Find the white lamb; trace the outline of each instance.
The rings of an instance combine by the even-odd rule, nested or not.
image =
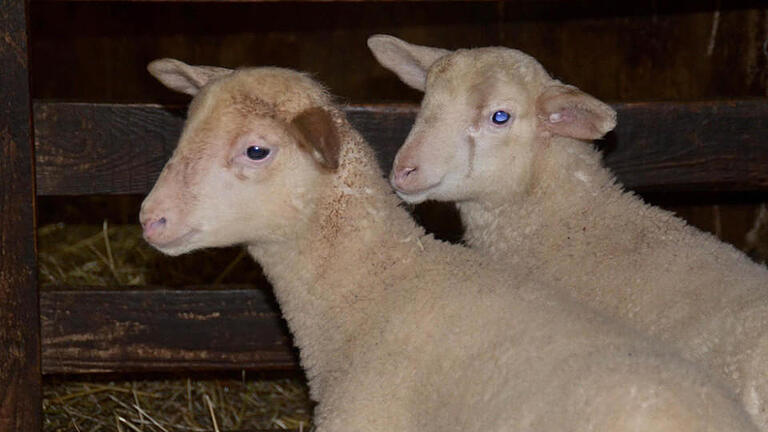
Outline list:
[[[729,245],[691,227],[668,212],[646,204],[618,184],[611,172],[602,165],[600,153],[590,143],[615,127],[615,111],[589,95],[551,78],[538,61],[519,51],[498,47],[454,51],[412,45],[393,37],[381,35],[369,38],[369,45],[377,59],[410,86],[425,91],[420,113],[394,164],[391,181],[401,197],[412,204],[426,199],[455,200],[466,228],[466,243],[519,270],[525,269],[555,281],[577,300],[674,346],[688,359],[703,363],[710,372],[724,378],[737,391],[745,406],[762,429],[768,431],[768,271]]]
[[[434,240],[412,221],[386,183],[370,149],[319,85],[302,73],[276,68],[229,70],[195,67],[168,58],[150,63],[150,72],[172,89],[196,95],[178,146],[142,207],[141,220],[147,241],[172,256],[199,248],[243,244],[264,267],[301,353],[313,398],[318,401],[315,418],[318,431],[438,432],[455,431],[755,431],[753,423],[730,391],[701,375],[683,360],[572,303],[525,276],[504,272],[472,250]]]

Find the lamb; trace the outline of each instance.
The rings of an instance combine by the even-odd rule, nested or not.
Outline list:
[[[318,431],[419,431],[756,431],[734,394],[667,349],[588,311],[533,279],[509,273],[473,250],[436,240],[421,229],[400,206],[366,143],[351,127],[323,88],[302,73],[271,67],[228,70],[191,66],[169,58],[151,62],[149,71],[169,88],[194,95],[178,146],[142,206],[140,218],[146,240],[165,254],[176,255],[200,248],[242,244],[263,267],[297,344],[316,406],[315,421]]]
[[[591,144],[616,126],[616,114],[612,108],[591,96],[553,79],[535,59],[517,50],[497,47],[450,51],[411,44],[391,36],[379,35],[369,38],[369,46],[380,63],[397,74],[407,85],[426,92],[412,131],[396,156],[390,179],[398,194],[412,204],[428,199],[456,201],[465,228],[465,243],[520,271],[528,271],[558,282],[575,300],[673,346],[685,358],[703,364],[708,371],[728,382],[762,430],[768,430],[768,272],[732,247],[688,225],[668,212],[646,204],[619,184],[611,172],[602,165],[600,153]]]

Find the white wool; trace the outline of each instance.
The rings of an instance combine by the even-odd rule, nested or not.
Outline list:
[[[585,183],[589,183],[590,181],[590,177],[585,173],[581,171],[576,171],[574,174],[575,177],[581,181]]]
[[[615,126],[616,114],[608,105],[579,90],[551,78],[541,67],[524,70],[514,66],[538,64],[532,57],[507,48],[480,48],[445,54],[439,65],[429,65],[430,83],[411,135],[420,139],[406,141],[395,160],[395,171],[402,154],[408,155],[410,165],[420,168],[407,184],[393,183],[402,197],[424,185],[434,185],[412,201],[428,199],[456,200],[465,226],[467,244],[518,271],[558,283],[561,290],[580,303],[671,346],[684,357],[699,364],[728,385],[764,432],[768,430],[768,271],[731,246],[690,226],[670,213],[644,203],[640,198],[622,190],[590,141],[602,137]],[[455,119],[476,119],[479,113],[494,109],[500,101],[510,101],[523,115],[503,128],[483,123],[475,128],[492,130],[496,133],[475,135],[472,172],[467,169],[466,128]],[[380,62],[395,72],[414,54],[409,44],[399,40],[402,52],[389,52],[390,60]]]
[[[224,101],[208,118],[192,117],[191,124],[209,121],[217,136],[225,136],[187,176],[210,171],[217,175],[192,179],[172,174],[177,167],[167,167],[145,202],[143,220],[162,211],[172,211],[192,226],[206,218],[208,230],[199,234],[194,245],[180,245],[170,253],[226,244],[243,244],[263,266],[300,353],[313,398],[318,402],[314,420],[317,432],[447,432],[557,431],[754,432],[748,417],[729,392],[665,348],[569,300],[535,274],[526,274],[489,261],[484,254],[434,239],[417,226],[390,191],[378,168],[372,151],[325,96],[322,88],[296,72],[271,68],[240,70],[200,96]],[[339,167],[333,171],[310,154],[285,128],[300,112],[325,113],[334,120]],[[230,158],[233,139],[256,123],[263,132],[279,138],[279,157],[240,176],[222,163]],[[175,151],[189,161],[206,137],[186,136]],[[194,203],[162,198],[182,187],[193,189],[198,199]],[[237,115],[232,115],[230,100],[241,100]],[[276,113],[258,111],[259,107],[273,104]],[[259,196],[258,200],[243,200],[243,196]],[[237,99],[244,94],[257,96]]]

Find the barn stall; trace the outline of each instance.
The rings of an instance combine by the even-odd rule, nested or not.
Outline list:
[[[0,93],[6,101],[0,121],[2,196],[0,211],[0,345],[11,348],[0,352],[0,430],[211,430],[304,429],[311,425],[311,409],[289,336],[258,266],[238,249],[207,251],[176,259],[160,256],[142,242],[137,222],[138,207],[172,150],[183,120],[186,98],[162,88],[144,69],[150,60],[173,56],[189,63],[226,66],[275,65],[310,71],[346,104],[350,118],[378,150],[385,170],[411,126],[420,96],[375,62],[364,42],[371,33],[389,33],[416,43],[451,48],[504,45],[530,53],[558,78],[613,104],[619,112],[619,127],[599,144],[618,178],[650,202],[669,209],[763,261],[768,255],[768,217],[763,210],[768,182],[768,11],[760,1],[683,1],[670,4],[650,0],[611,4],[598,1],[344,2],[6,1],[1,4]],[[458,242],[462,230],[452,206],[427,203],[414,209],[417,218],[440,237]]]

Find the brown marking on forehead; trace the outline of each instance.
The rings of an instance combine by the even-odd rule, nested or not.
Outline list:
[[[330,101],[327,92],[319,85],[302,73],[285,69],[269,67],[238,69],[230,75],[211,84],[210,88],[206,88],[199,96],[212,99],[209,103],[215,106],[214,111],[221,112],[232,111],[289,121],[300,112],[314,105],[322,105]]]
[[[239,113],[246,117],[255,116],[274,118],[278,116],[279,111],[275,104],[266,101],[258,96],[249,94],[233,94],[231,97],[231,107]]]
[[[433,70],[436,75],[442,74],[449,70],[453,66],[454,62],[454,57],[451,55],[440,57],[432,67]]]
[[[428,80],[435,80],[439,79],[445,82],[451,82],[457,84],[464,84],[468,80],[472,81],[472,76],[477,74],[478,71],[483,72],[484,67],[474,50],[469,50],[459,49],[450,54],[444,56],[440,58],[430,67],[428,75]]]
[[[451,55],[446,55],[438,59],[435,63],[430,66],[427,72],[427,87],[432,82],[436,80],[443,80],[445,75],[449,74],[453,68],[455,64],[454,55],[450,54]]]
[[[200,170],[209,169],[214,166],[233,168],[232,154],[240,150],[235,148],[244,135],[257,132],[261,121],[267,121],[268,128],[279,128],[289,140],[302,147],[302,136],[291,126],[294,118],[309,107],[329,104],[329,97],[324,89],[302,74],[277,68],[259,68],[239,70],[205,88],[193,99],[184,138],[177,150],[175,170],[181,183],[191,184],[196,177],[202,177]],[[235,170],[234,175],[240,180],[247,180],[241,171]]]
[[[471,100],[475,106],[487,104],[497,87],[496,78],[490,73],[479,78],[474,85],[471,86],[469,90]]]

